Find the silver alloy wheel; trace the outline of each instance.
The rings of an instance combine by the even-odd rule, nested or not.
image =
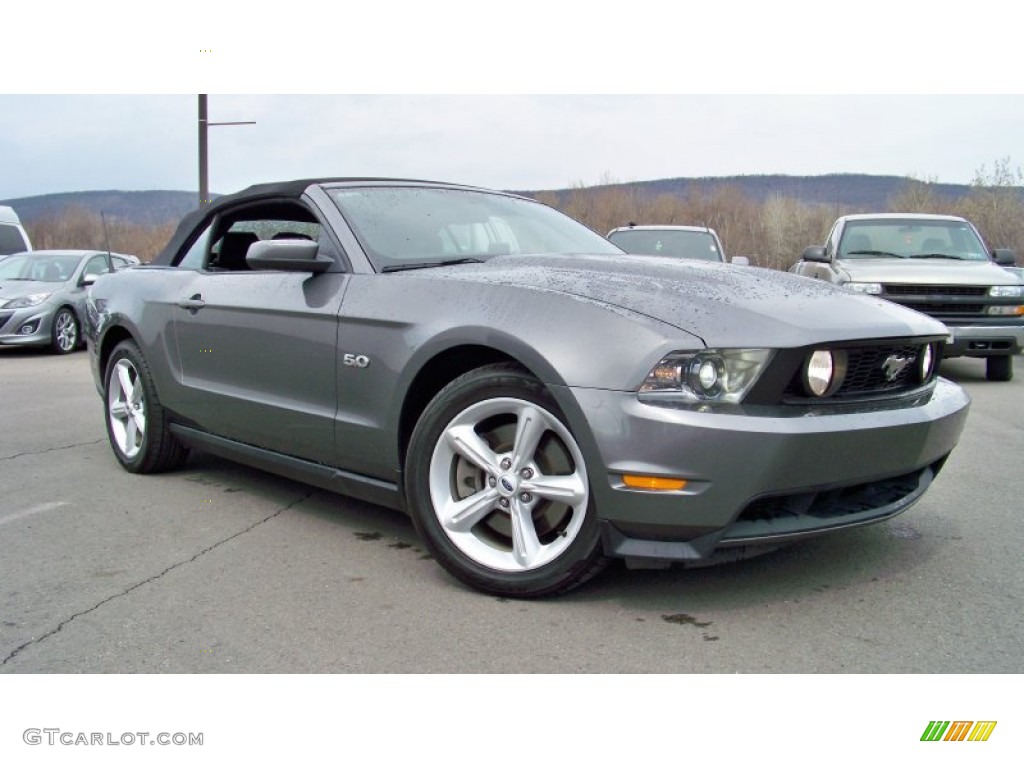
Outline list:
[[[108,416],[112,434],[119,450],[126,459],[133,459],[140,451],[145,437],[146,423],[146,411],[143,387],[137,370],[130,360],[121,357],[113,366],[107,388]]]
[[[480,565],[504,572],[520,573],[535,570],[553,562],[573,544],[583,525],[589,499],[589,488],[584,460],[576,442],[564,424],[549,411],[527,400],[505,397],[481,401],[468,407],[448,423],[434,447],[429,468],[430,494],[433,510],[446,536],[462,553]]]
[[[62,310],[57,315],[55,319],[55,337],[57,345],[61,352],[70,352],[74,350],[78,342],[78,337],[77,322],[73,314],[67,310]]]

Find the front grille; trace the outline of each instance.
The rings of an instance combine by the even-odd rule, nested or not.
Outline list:
[[[804,390],[802,360],[790,378],[783,395],[784,401],[805,403],[812,402],[831,402],[883,396],[895,396],[917,389],[928,382],[921,381],[918,362],[924,346],[921,342],[913,343],[909,340],[886,342],[875,342],[869,345],[832,348],[837,360],[846,359],[846,371],[842,383],[834,393],[824,398],[813,398]],[[937,347],[934,352],[937,356],[941,355],[941,350]]]
[[[884,284],[884,291],[886,295],[901,296],[985,296],[988,290],[987,286],[957,286],[935,285],[902,285]]]
[[[853,396],[903,390],[917,385],[918,368],[917,363],[920,347],[913,345],[890,345],[865,348],[857,348],[848,350],[847,372],[843,383],[835,394],[836,397]],[[890,381],[886,369],[886,361],[891,359],[906,361],[901,370]]]
[[[1,332],[6,324],[14,314],[14,312],[0,312],[0,330]]]
[[[953,318],[985,316],[987,303],[975,300],[987,296],[989,288],[985,286],[908,285],[898,284],[884,284],[884,297],[902,305],[937,318],[955,317]]]
[[[979,304],[956,304],[933,302],[919,302],[909,303],[903,303],[903,305],[923,313],[934,316],[972,316],[983,315],[985,312],[985,305]]]

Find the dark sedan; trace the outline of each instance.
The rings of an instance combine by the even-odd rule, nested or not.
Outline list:
[[[408,511],[434,557],[458,579],[495,595],[536,596],[563,592],[585,581],[616,556],[633,565],[700,563],[749,555],[804,537],[890,518],[920,499],[959,439],[970,401],[959,387],[935,375],[947,331],[940,323],[897,305],[777,272],[670,258],[630,256],[572,219],[524,197],[462,186],[412,181],[349,179],[264,184],[224,198],[186,218],[155,264],[99,278],[90,294],[88,338],[91,360],[114,456],[128,471],[146,473],[177,468],[189,449],[201,449],[349,495]]]

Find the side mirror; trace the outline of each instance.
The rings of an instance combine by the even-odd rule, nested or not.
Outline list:
[[[94,273],[90,273],[82,276],[78,284],[83,287],[88,287],[93,285],[99,275]]]
[[[801,258],[805,261],[829,263],[830,261],[824,246],[809,246],[803,252]]]
[[[749,266],[750,262],[749,258],[745,256],[736,256],[731,258],[731,263],[738,266]]]
[[[316,242],[305,240],[286,240],[267,240],[254,243],[249,247],[245,261],[252,270],[272,270],[320,273],[325,271],[334,263],[326,259],[319,259],[317,255],[319,246]]]
[[[1004,266],[1014,266],[1016,262],[1016,253],[1011,249],[995,249],[992,253],[993,259],[997,265]]]

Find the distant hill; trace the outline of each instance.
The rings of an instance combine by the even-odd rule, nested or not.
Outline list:
[[[748,199],[760,203],[773,196],[791,198],[807,204],[823,204],[849,211],[886,210],[890,199],[901,192],[913,180],[905,177],[858,174],[831,174],[819,176],[766,175],[667,179],[611,184],[610,188],[636,189],[642,195],[654,197],[664,194],[683,196],[693,193],[709,196],[722,187],[738,188]],[[127,223],[150,226],[175,222],[197,206],[198,193],[182,191],[91,191],[53,194],[6,200],[0,200],[0,204],[12,206],[24,221],[31,222],[57,214],[70,207],[77,207],[123,220]],[[928,186],[937,196],[954,200],[965,196],[970,190],[969,185],[936,183]],[[555,195],[561,200],[571,193],[571,188],[543,190],[519,190],[519,194],[534,195],[545,192]]]
[[[155,226],[177,221],[198,205],[198,193],[181,191],[116,191],[110,190],[51,194],[0,201],[0,204],[12,206],[23,222],[31,223],[46,218],[56,216],[68,208],[79,208],[94,213],[103,213],[108,217],[136,225]]]
[[[654,197],[664,194],[684,196],[694,192],[709,196],[722,187],[737,188],[750,200],[760,203],[773,196],[795,199],[806,204],[823,204],[846,209],[885,210],[890,199],[901,192],[914,180],[905,177],[858,174],[831,174],[820,176],[761,175],[695,178],[678,178],[611,184],[609,188],[635,189],[642,195]],[[953,200],[963,197],[970,191],[970,185],[934,183],[928,186],[938,197]],[[521,194],[534,195],[543,192],[554,194],[560,199],[571,193],[571,189],[525,191]]]

